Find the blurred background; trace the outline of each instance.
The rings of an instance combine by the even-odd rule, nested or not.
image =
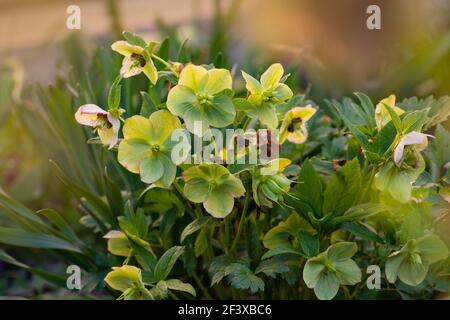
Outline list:
[[[319,105],[326,99],[349,96],[356,91],[366,92],[375,101],[394,93],[400,99],[412,96],[423,98],[431,95],[438,97],[449,94],[450,84],[450,0],[276,0],[87,0],[77,1],[55,0],[0,0],[0,188],[36,210],[49,205],[67,211],[73,210],[73,200],[54,176],[49,159],[55,160],[70,177],[88,189],[98,193],[102,169],[98,167],[99,150],[85,144],[83,130],[73,121],[73,112],[82,103],[104,103],[108,88],[119,68],[120,58],[108,48],[111,43],[121,38],[122,30],[133,31],[148,40],[171,39],[170,58],[181,62],[208,63],[258,74],[275,61],[282,63],[291,75],[287,82],[297,93],[305,93]],[[370,30],[366,27],[367,9],[372,4],[381,8],[381,30]],[[69,5],[78,5],[81,11],[81,30],[71,30],[66,27]],[[125,90],[141,88],[145,79],[137,79],[124,83]],[[124,102],[126,109],[142,104],[138,94]],[[11,287],[11,279],[1,276],[0,281],[0,297],[3,287]],[[13,287],[23,288],[16,273],[12,273],[17,284]],[[237,88],[244,86],[237,73],[235,83]]]

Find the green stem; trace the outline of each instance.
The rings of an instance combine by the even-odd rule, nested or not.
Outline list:
[[[239,223],[237,232],[232,244],[231,249],[230,247],[230,252],[233,253],[236,248],[238,242],[240,237],[241,231],[242,233],[243,225],[245,224],[246,216],[248,208],[250,197],[250,192],[247,192],[244,204],[244,207],[242,212],[240,221]]]
[[[166,66],[174,75],[178,76],[178,74],[169,63],[160,57],[154,54],[152,54],[151,57],[156,60],[160,62]]]
[[[213,298],[203,284],[201,280],[195,272],[192,275],[193,278],[197,285],[198,286],[205,297],[210,300],[213,300]]]

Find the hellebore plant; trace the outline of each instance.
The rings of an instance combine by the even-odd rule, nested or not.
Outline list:
[[[306,284],[309,288],[313,288],[317,297],[322,300],[331,300],[338,292],[340,285],[353,285],[361,282],[361,271],[355,261],[350,258],[357,252],[357,244],[348,242],[342,242],[331,245],[326,251],[321,253],[317,256],[309,259],[306,263],[303,272],[303,278]]]
[[[230,72],[224,69],[214,69],[207,70],[203,67],[190,64],[185,67],[181,71],[177,85],[169,91],[167,99],[167,108],[175,115],[181,117],[184,121],[188,130],[197,135],[202,136],[211,126],[219,128],[225,127],[233,122],[235,115],[235,110],[230,95],[232,87],[232,80]]]
[[[142,181],[149,184],[153,183],[154,185],[168,188],[176,177],[176,165],[182,162],[185,159],[178,159],[179,163],[173,163],[171,151],[176,142],[171,139],[174,130],[181,128],[181,124],[178,118],[174,116],[166,110],[160,110],[155,112],[148,118],[137,115],[125,120],[123,131],[124,138],[119,145],[118,156],[118,162],[131,172],[139,174]]]
[[[57,167],[58,177],[78,200],[77,210],[68,210],[61,214],[49,208],[35,213],[0,190],[0,213],[21,227],[0,227],[1,247],[22,246],[51,250],[65,261],[80,266],[89,277],[82,289],[85,294],[106,293],[117,299],[298,299],[382,299],[386,298],[427,299],[450,293],[449,241],[447,224],[450,156],[447,151],[450,134],[441,124],[450,117],[450,97],[398,100],[392,95],[375,105],[367,95],[355,92],[355,99],[312,101],[307,94],[295,94],[286,83],[282,64],[274,63],[257,79],[242,71],[245,87],[233,79],[231,68],[218,57],[213,64],[197,65],[190,62],[188,48],[169,37],[161,43],[147,42],[138,36],[125,31],[125,41],[114,42],[112,49],[124,56],[121,69],[100,59],[108,77],[96,87],[94,99],[103,104],[105,89],[109,91],[105,110],[68,93],[55,96],[68,98],[52,105],[70,106],[70,115],[79,106],[74,118],[78,123],[94,128],[102,144],[75,144],[82,136],[92,142],[92,135],[80,130],[72,130],[76,135],[60,139],[72,144],[63,151],[84,147],[65,159],[75,163],[86,161],[69,176]],[[22,267],[54,284],[67,283],[44,270],[28,266],[0,249],[0,260]],[[363,278],[369,265],[384,269],[376,277],[381,289],[370,289]],[[111,73],[118,75],[111,84]],[[72,82],[63,88],[76,87]],[[79,218],[81,226],[73,226]]]
[[[225,218],[232,210],[234,206],[234,198],[242,197],[245,193],[245,189],[241,181],[235,177],[223,166],[216,164],[200,164],[202,165],[192,167],[183,172],[183,177],[185,181],[184,192],[185,196],[191,201],[195,203],[203,203],[205,210],[215,218]]]
[[[96,130],[102,143],[109,146],[109,150],[117,144],[118,140],[118,136],[120,128],[120,122],[119,117],[115,116],[112,112],[106,111],[102,109],[96,105],[92,104],[85,104],[87,105],[80,106],[75,115],[76,121],[80,124],[92,127]]]
[[[278,119],[276,110],[276,106],[288,100],[293,96],[293,92],[286,84],[282,83],[283,79],[284,70],[281,64],[277,63],[270,66],[261,76],[260,81],[243,71],[242,74],[245,80],[247,89],[249,93],[248,100],[250,104],[246,112],[249,117],[253,118],[257,117],[262,124],[266,125],[270,129],[275,128],[278,124]]]
[[[158,78],[158,74],[155,66],[152,60],[151,53],[152,55],[152,50],[155,44],[151,43],[148,45],[144,42],[139,43],[142,45],[132,44],[123,40],[114,42],[111,46],[111,49],[124,56],[124,57],[120,71],[121,76],[125,78],[131,77],[140,74],[142,71],[152,83],[155,84]]]

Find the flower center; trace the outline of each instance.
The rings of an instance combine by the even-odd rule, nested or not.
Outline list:
[[[291,122],[287,129],[287,131],[292,133],[293,132],[299,129],[301,129],[301,126],[303,122],[301,118],[293,118]]]
[[[212,104],[213,96],[207,94],[197,93],[196,96],[198,103],[203,106],[207,105],[211,105]]]
[[[133,61],[134,65],[141,67],[144,67],[146,63],[146,62],[145,58],[141,55],[139,54],[133,53],[132,52],[131,57]]]
[[[156,153],[160,151],[160,146],[158,145],[151,145],[150,148],[152,152]]]
[[[108,129],[112,127],[112,125],[108,120],[107,115],[103,114],[99,114],[97,117],[97,122],[96,120],[95,128],[100,129]]]

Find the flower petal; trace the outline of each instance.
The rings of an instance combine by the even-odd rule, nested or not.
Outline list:
[[[207,71],[207,81],[203,89],[204,92],[213,95],[218,93],[226,89],[232,89],[232,79],[231,75],[229,71],[225,69],[212,69]]]
[[[209,189],[209,185],[208,181],[198,178],[194,178],[188,181],[187,181],[184,187],[184,192],[186,197],[191,201],[195,203],[201,203],[205,201],[208,195]]]
[[[75,114],[75,118],[78,123],[83,125],[92,126],[92,127],[96,125],[98,117],[99,114],[104,115],[108,114],[108,112],[102,109],[98,106],[94,104],[88,104],[80,106]]]
[[[265,125],[270,129],[276,128],[278,124],[278,119],[277,114],[274,108],[270,104],[266,103],[262,103],[262,104],[258,110],[258,116],[261,123]]]
[[[197,92],[199,89],[200,82],[202,81],[203,77],[207,74],[207,70],[204,67],[191,64],[189,64],[183,68],[180,74],[178,85],[182,85],[187,87]]]
[[[150,151],[150,148],[147,142],[141,139],[127,139],[122,141],[119,145],[118,154],[118,160],[121,165],[131,172],[135,173],[139,173],[139,167],[142,160],[147,157]]]
[[[123,128],[123,135],[125,139],[140,139],[146,141],[150,143],[151,141],[152,132],[151,125],[149,119],[139,115],[135,115],[125,120]]]
[[[122,66],[120,70],[120,74],[125,78],[128,78],[139,74],[143,71],[143,67],[140,66],[135,63],[131,57],[132,56],[127,56],[123,59],[122,64]]]
[[[309,105],[305,107],[295,107],[288,111],[288,114],[289,112],[291,118],[301,118],[303,122],[307,122],[316,112],[316,109],[315,109]]]
[[[172,115],[169,111],[165,110],[158,110],[150,115],[149,119],[150,123],[150,129],[151,133],[150,136],[150,143],[155,144],[162,145],[165,141],[171,138],[172,132],[176,129],[181,128],[181,122],[177,117]]]
[[[129,56],[134,53],[137,54],[141,54],[143,50],[141,47],[129,44],[127,41],[122,40],[114,42],[111,46],[111,50],[115,51],[124,56]]]
[[[250,93],[254,94],[258,94],[262,92],[262,86],[259,82],[259,81],[255,79],[255,78],[243,71],[241,71],[243,77],[246,83],[246,88]]]
[[[283,66],[279,63],[274,63],[276,64],[273,64],[262,74],[261,79],[261,84],[264,89],[271,89],[275,87],[279,82],[283,76],[284,72]]]
[[[283,102],[289,99],[293,96],[293,92],[292,91],[286,84],[282,83],[278,85],[277,85],[275,90],[274,93],[274,97],[279,101]]]
[[[219,190],[212,190],[208,195],[207,200],[203,203],[205,210],[215,218],[224,218],[231,213],[234,205],[234,198],[230,195],[225,194]]]
[[[188,110],[192,108],[196,108],[197,100],[195,93],[192,88],[179,84],[171,89],[168,94],[167,101],[167,107],[170,112],[175,115],[184,118],[184,114]]]
[[[156,68],[152,60],[150,59],[151,60],[147,61],[143,69],[143,71],[144,73],[154,86],[156,83],[158,79],[158,73]]]
[[[154,182],[158,180],[163,176],[164,172],[164,167],[160,160],[156,157],[145,157],[141,162],[139,166],[139,170],[141,179],[144,183],[148,183],[149,184]]]

